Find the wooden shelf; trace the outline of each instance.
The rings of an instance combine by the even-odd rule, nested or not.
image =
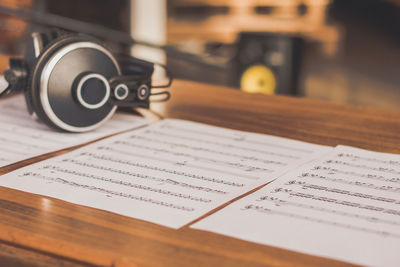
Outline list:
[[[303,36],[308,39],[322,43],[330,44],[338,42],[340,35],[338,27],[326,24],[326,10],[331,1],[327,0],[247,0],[249,1],[235,0],[231,1],[225,0],[171,0],[168,2],[170,14],[167,26],[167,34],[169,42],[178,42],[184,40],[200,40],[203,42],[214,42],[233,43],[240,32],[266,32],[279,33]],[[218,9],[224,12],[212,12]],[[196,13],[196,8],[201,10],[201,12]],[[207,16],[207,8],[210,12]]]

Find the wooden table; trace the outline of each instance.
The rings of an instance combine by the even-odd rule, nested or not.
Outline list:
[[[79,206],[62,201],[0,187],[0,266],[19,266],[23,264],[35,266],[85,266],[89,265],[114,266],[251,266],[271,265],[290,266],[340,266],[342,262],[335,261],[248,242],[211,233],[185,228],[175,230],[138,220],[91,208]],[[153,110],[164,117],[185,119],[242,130],[286,137],[326,145],[344,144],[377,151],[400,153],[400,112],[378,110],[371,108],[351,106],[306,99],[248,94],[226,88],[180,81],[175,81],[172,90],[172,98],[169,102],[152,105]],[[1,174],[33,162],[65,152],[63,151],[19,163],[0,169]]]

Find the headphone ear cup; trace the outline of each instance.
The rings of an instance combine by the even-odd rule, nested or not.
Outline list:
[[[29,83],[26,93],[27,103],[42,121],[51,127],[60,130],[75,132],[81,132],[88,131],[95,128],[108,119],[115,112],[116,106],[107,102],[101,107],[94,109],[88,109],[80,105],[74,95],[75,89],[74,85],[80,75],[91,72],[96,73],[105,78],[105,83],[110,91],[107,79],[120,75],[120,71],[118,63],[108,50],[104,48],[98,40],[88,36],[79,34],[68,34],[60,36],[49,43],[43,50],[30,74]]]

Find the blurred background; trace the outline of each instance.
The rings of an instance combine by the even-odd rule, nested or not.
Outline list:
[[[138,57],[166,64],[176,78],[227,86],[250,93],[282,94],[389,109],[400,109],[400,0],[114,0],[0,0],[0,71],[7,69],[9,56],[22,56],[25,43],[31,32],[45,29],[51,25],[93,34],[104,41],[109,48],[116,52],[131,53]],[[128,36],[154,45],[129,45]]]

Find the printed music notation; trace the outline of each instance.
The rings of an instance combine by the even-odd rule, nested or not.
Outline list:
[[[400,245],[400,156],[396,155],[372,152],[354,148],[338,146],[331,152],[320,158],[286,174],[258,191],[237,201],[220,211],[198,222],[190,227],[223,234],[251,241],[321,256],[328,257],[363,265],[380,266],[397,266],[400,260],[397,250]]]
[[[99,138],[138,127],[150,123],[149,120],[136,116],[119,113],[115,114],[111,120],[107,122],[101,127],[91,132],[75,134],[59,132],[49,128],[47,126],[30,116],[26,109],[25,101],[23,96],[17,96],[4,100],[0,101],[0,145],[1,149],[0,158],[0,167],[4,166],[26,159],[77,145],[98,139]]]
[[[330,148],[287,139],[220,128],[197,123],[175,120],[163,120],[163,121],[100,141],[61,156],[50,159],[1,176],[0,185],[62,199],[70,202],[106,210],[174,228],[178,228],[189,223],[213,209],[261,185],[269,182],[286,172],[327,152]]]

